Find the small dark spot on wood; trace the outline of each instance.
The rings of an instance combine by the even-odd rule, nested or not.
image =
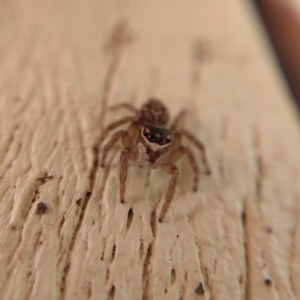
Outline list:
[[[271,286],[272,284],[272,280],[268,278],[266,278],[265,277],[264,282],[267,286]]]
[[[86,192],[86,197],[90,197],[92,193],[93,192],[90,191]]]
[[[41,202],[37,203],[36,213],[41,215],[45,213],[47,210],[48,209],[47,204],[44,203],[44,202]]]
[[[266,229],[267,233],[272,234],[273,233],[273,229],[271,227],[267,227]]]
[[[241,215],[242,222],[245,223],[246,219],[246,213],[244,210]]]
[[[199,294],[197,295],[202,295],[206,292],[205,291],[201,282],[199,282],[199,284],[197,288],[195,289],[195,293]]]
[[[81,204],[82,200],[81,198],[76,200],[76,204],[79,206]]]
[[[92,289],[90,285],[89,285],[87,291],[87,295],[89,300],[90,299],[92,295]]]
[[[242,273],[239,278],[239,283],[242,284],[243,284],[244,279]]]
[[[64,274],[65,273],[68,271],[71,265],[71,264],[69,261],[64,268],[63,272],[64,270]],[[64,278],[65,280],[65,277]]]
[[[139,251],[140,257],[142,260],[144,253],[143,241],[141,241]]]
[[[93,164],[95,168],[96,166],[97,168],[99,161],[98,159],[95,159]]]
[[[16,102],[19,102],[21,100],[20,96],[16,96],[15,99]]]
[[[165,294],[167,294],[167,289],[165,289]]]

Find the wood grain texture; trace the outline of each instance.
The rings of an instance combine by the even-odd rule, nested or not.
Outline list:
[[[277,299],[300,299],[300,241],[299,218],[300,139],[299,122],[269,48],[260,32],[252,8],[242,1],[193,0],[183,1],[89,1],[84,5],[79,1],[1,1],[0,18],[0,180],[0,289],[1,299]],[[174,199],[162,224],[157,221],[170,175],[158,170],[139,169],[136,163],[130,163],[125,203],[121,205],[118,198],[118,181],[120,144],[108,158],[109,164],[104,170],[99,167],[100,152],[96,145],[104,125],[125,115],[125,111],[109,112],[108,107],[123,102],[131,103],[139,107],[152,95],[161,98],[169,108],[173,117],[183,109],[188,109],[188,117],[183,125],[205,143],[212,172],[211,176],[205,176],[198,156],[201,173],[198,193],[192,193],[192,173],[186,157],[178,165],[181,177]]]

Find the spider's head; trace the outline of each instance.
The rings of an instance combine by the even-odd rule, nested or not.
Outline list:
[[[158,149],[164,148],[170,146],[172,141],[171,139],[171,135],[170,131],[167,130],[160,127],[148,125],[144,125],[142,129],[141,134],[147,146],[148,146],[155,151],[160,150]]]

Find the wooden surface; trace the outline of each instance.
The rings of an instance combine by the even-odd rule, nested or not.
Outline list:
[[[183,1],[87,1],[84,6],[81,1],[1,1],[0,18],[0,201],[0,299],[201,299],[300,299],[300,241],[299,218],[300,138],[299,121],[251,6],[243,1],[192,0]],[[125,112],[112,113],[106,108],[123,101],[140,107],[151,95],[161,98],[174,116],[184,108],[189,112],[184,126],[205,143],[212,172],[211,176],[202,175],[198,193],[191,192],[192,174],[185,157],[178,165],[181,177],[174,199],[162,224],[157,221],[169,176],[158,170],[140,170],[135,163],[130,163],[126,203],[121,205],[117,196],[120,144],[109,157],[109,166],[104,170],[98,167],[99,149],[94,147],[104,125],[121,117]]]

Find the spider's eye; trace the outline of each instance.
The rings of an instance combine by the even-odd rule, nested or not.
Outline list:
[[[147,132],[145,130],[143,133],[144,136],[147,136]]]
[[[166,141],[167,140],[163,137],[160,137],[158,140],[159,145],[160,144],[164,144]]]
[[[155,142],[156,140],[156,136],[154,134],[150,134],[148,137],[148,140],[151,142]]]

